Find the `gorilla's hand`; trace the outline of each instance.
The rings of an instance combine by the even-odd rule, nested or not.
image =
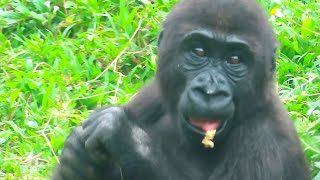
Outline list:
[[[56,178],[60,173],[61,179],[76,179],[80,178],[89,179],[101,179],[103,174],[108,174],[113,178],[112,172],[107,173],[102,169],[110,169],[110,166],[118,167],[110,164],[116,162],[118,166],[119,177],[133,179],[150,178],[162,176],[164,174],[157,170],[157,167],[162,166],[164,162],[161,150],[153,144],[149,134],[129,120],[127,115],[124,110],[124,107],[111,107],[99,110],[92,114],[81,126],[77,127],[67,140],[61,158],[61,165],[55,175]]]
[[[53,176],[53,180],[65,180],[78,179],[80,180],[91,179],[93,180],[102,179],[104,167],[96,163],[89,157],[89,153],[85,150],[84,146],[84,142],[82,141],[83,129],[81,125],[75,129],[73,131],[66,140],[64,149],[61,155],[60,163],[55,171]]]
[[[124,111],[123,107],[110,107],[108,108],[99,110],[90,116],[82,125],[83,131],[81,139],[84,143],[85,150],[86,150],[92,161],[98,164],[102,164],[106,162],[108,158],[113,157],[119,157],[117,155],[121,156],[119,150],[127,146],[129,142],[123,142],[128,140],[128,132],[131,128],[129,124],[128,117]]]

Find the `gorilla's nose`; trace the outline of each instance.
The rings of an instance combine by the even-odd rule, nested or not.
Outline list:
[[[217,97],[221,96],[222,97],[226,97],[230,96],[229,90],[225,87],[226,82],[225,84],[226,79],[222,76],[218,74],[203,73],[199,75],[192,81],[191,87],[193,92],[198,94],[199,93],[203,96],[207,97],[208,98],[213,97]]]
[[[231,86],[228,86],[227,81],[223,75],[216,73],[217,74],[211,73],[203,72],[191,81],[188,85],[187,96],[182,96],[182,102],[186,101],[185,108],[184,112],[189,115],[192,115],[192,117],[203,117],[219,119],[224,120],[233,110],[232,93]]]

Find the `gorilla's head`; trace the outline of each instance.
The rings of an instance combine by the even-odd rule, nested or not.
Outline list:
[[[204,133],[209,130],[217,130],[216,140],[220,141],[227,134],[230,127],[238,125],[245,121],[244,116],[259,110],[260,106],[268,101],[268,93],[273,86],[273,75],[275,67],[274,53],[277,43],[273,31],[262,10],[255,0],[184,0],[173,9],[166,19],[159,40],[159,57],[157,77],[160,82],[161,91],[173,113],[178,113],[179,119],[188,135],[203,137]]]

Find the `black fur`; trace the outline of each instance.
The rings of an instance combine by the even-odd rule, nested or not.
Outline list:
[[[124,106],[104,108],[96,111],[81,125],[74,130],[66,141],[60,162],[53,176],[55,180],[89,179],[129,180],[310,180],[308,167],[295,129],[288,114],[284,109],[276,93],[273,80],[275,66],[274,57],[277,44],[274,34],[259,6],[254,0],[184,0],[173,8],[166,20],[159,41],[159,54],[158,69],[154,81],[140,91],[133,100]],[[204,133],[200,127],[193,126],[192,119],[205,119],[209,122],[216,121],[220,123],[215,140],[215,147],[211,149],[204,148],[201,143]],[[240,62],[228,60],[240,58]]]

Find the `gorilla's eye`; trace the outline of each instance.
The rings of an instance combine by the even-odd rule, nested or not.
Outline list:
[[[205,50],[203,48],[197,47],[198,48],[193,48],[192,51],[192,53],[199,57],[205,57],[206,55]]]
[[[231,56],[227,59],[227,63],[232,64],[237,64],[241,63],[240,58],[239,56],[233,55],[235,56]]]

